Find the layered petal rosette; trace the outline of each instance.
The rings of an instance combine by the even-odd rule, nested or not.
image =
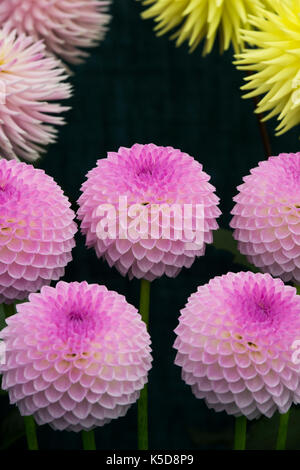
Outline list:
[[[125,415],[130,405],[138,399],[140,391],[147,381],[148,372],[151,367],[150,338],[138,312],[134,307],[127,303],[124,297],[99,285],[75,282],[71,283],[59,282],[56,287],[43,287],[40,294],[31,294],[27,303],[18,305],[16,314],[7,319],[8,326],[1,332],[6,351],[6,364],[1,366],[2,377],[2,389],[8,390],[10,403],[17,405],[22,415],[33,415],[39,425],[48,423],[53,429],[73,431],[90,430],[97,426],[102,426],[112,420]]]
[[[16,30],[20,33],[24,33],[29,35],[38,40],[42,39],[49,51],[60,57],[66,62],[75,64],[80,62],[89,55],[84,49],[94,47],[104,38],[108,24],[110,20],[110,15],[106,12],[111,2],[110,0],[24,0],[1,0],[0,7],[0,26],[5,23],[11,30]]]
[[[282,154],[259,163],[258,167],[251,170],[251,174],[244,178],[244,183],[238,187],[239,193],[234,199],[235,205],[232,211],[233,217],[230,225],[235,229],[234,237],[238,242],[238,247],[241,253],[247,256],[250,262],[263,271],[280,277],[285,281],[300,281],[300,153]]]
[[[182,368],[182,378],[189,385],[197,398],[204,399],[208,407],[218,411],[225,411],[231,415],[238,416],[245,415],[249,420],[264,415],[270,418],[275,412],[286,413],[293,402],[299,404],[300,394],[300,361],[296,349],[300,343],[300,298],[293,287],[284,285],[280,279],[274,279],[268,274],[242,272],[232,273],[212,279],[208,284],[198,287],[198,291],[190,297],[180,316],[179,325],[175,330],[177,337],[174,345],[177,350],[175,363]]]
[[[53,280],[57,280],[64,275],[64,268],[72,258],[71,251],[75,244],[74,237],[77,227],[74,221],[75,215],[70,207],[70,203],[54,180],[41,170],[35,169],[30,165],[11,160],[0,159],[0,299],[0,303],[10,303],[16,300],[25,299],[29,293],[38,291],[43,285],[48,284]]]
[[[45,146],[55,141],[57,132],[56,126],[64,124],[64,119],[60,114],[68,109],[60,104],[61,100],[69,99],[71,92],[71,87],[66,81],[67,76],[59,61],[51,57],[46,57],[45,46],[41,41],[35,42],[33,38],[22,34],[18,35],[15,30],[10,33],[7,24],[0,32],[0,156],[8,159],[21,158],[31,161],[36,160],[45,150]],[[0,8],[4,6],[2,1]]]
[[[86,246],[95,248],[97,256],[105,259],[111,266],[115,266],[123,276],[128,274],[130,279],[134,277],[146,279],[150,281],[165,274],[170,277],[176,276],[183,267],[190,267],[197,256],[203,256],[206,243],[211,243],[213,238],[212,232],[219,227],[216,220],[220,213],[218,206],[218,197],[214,194],[215,189],[209,182],[210,177],[203,171],[202,165],[189,155],[171,147],[160,147],[153,144],[142,145],[136,144],[130,148],[121,147],[118,152],[108,152],[108,157],[97,162],[97,167],[90,171],[82,188],[82,194],[79,200],[78,216],[81,221],[81,229],[86,238]]]

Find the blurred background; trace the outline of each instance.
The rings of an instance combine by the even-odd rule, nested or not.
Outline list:
[[[187,152],[203,164],[221,200],[220,207],[223,214],[219,221],[221,228],[228,230],[233,197],[244,176],[265,157],[252,100],[241,100],[240,87],[243,83],[243,74],[232,65],[232,50],[221,57],[217,48],[204,60],[201,55],[201,46],[191,55],[185,46],[177,49],[167,37],[157,38],[153,32],[153,21],[143,21],[140,16],[143,7],[136,0],[114,0],[111,10],[112,20],[105,41],[92,54],[85,64],[75,67],[72,79],[74,94],[70,102],[73,109],[66,114],[68,125],[60,129],[58,142],[52,146],[37,164],[57,181],[71,201],[74,209],[87,172],[94,167],[98,158],[105,158],[108,151],[117,151],[120,146],[130,147],[137,142],[143,144],[152,142],[158,145],[169,145]],[[154,361],[149,377],[149,394],[150,448],[159,450],[208,449],[231,449],[233,442],[234,418],[208,410],[204,402],[195,398],[190,389],[181,379],[179,367],[174,365],[175,352],[173,346],[179,313],[192,293],[215,276],[247,269],[238,264],[233,254],[225,249],[232,245],[231,238],[220,232],[215,246],[208,246],[205,258],[199,258],[189,270],[184,269],[176,279],[162,278],[152,283],[151,296],[150,329]],[[83,236],[76,234],[77,245],[73,252],[74,261],[66,268],[65,281],[85,281],[102,284],[126,296],[128,301],[138,307],[139,282],[122,278],[118,272],[96,258],[94,251],[85,249]],[[126,416],[96,430],[97,449],[135,449],[137,445],[137,406],[133,405]],[[0,400],[0,440],[3,448],[26,448],[22,421],[16,408],[9,406],[5,395]],[[269,420],[263,419],[249,423],[247,449],[271,449],[275,447],[278,415]],[[52,431],[47,425],[37,429],[41,449],[70,449],[81,448],[81,437],[72,433]],[[295,129],[278,138],[274,136],[275,121],[268,123],[273,154],[299,151],[299,131]],[[300,421],[300,410],[295,408],[292,412],[289,430],[287,448],[300,450],[300,441],[296,431]]]

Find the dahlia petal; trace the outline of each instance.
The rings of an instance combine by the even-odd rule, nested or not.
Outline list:
[[[35,393],[32,398],[33,398],[33,402],[38,410],[45,407],[50,403],[43,392],[38,392],[40,393]]]
[[[93,405],[86,400],[84,400],[76,404],[76,407],[72,410],[73,414],[81,420],[84,420],[89,416],[92,406]]]
[[[65,414],[65,410],[64,409],[60,404],[56,402],[57,403],[52,403],[46,407],[49,413],[52,418],[60,418]]]
[[[63,392],[58,392],[56,388],[53,386],[49,386],[44,392],[45,396],[49,403],[54,403],[58,401],[59,401],[63,394]]]

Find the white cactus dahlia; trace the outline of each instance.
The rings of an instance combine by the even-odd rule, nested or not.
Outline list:
[[[45,43],[48,50],[54,54],[60,57],[66,62],[75,64],[81,62],[89,54],[83,49],[94,47],[104,38],[106,31],[106,27],[110,20],[110,15],[107,14],[107,9],[110,4],[110,0],[7,0],[1,0],[0,7],[0,26],[5,23],[12,30],[16,29],[20,33],[24,33],[33,37],[37,40],[42,39]]]
[[[9,34],[7,26],[0,31],[0,157],[11,159],[19,157],[31,161],[36,160],[44,150],[45,146],[55,141],[57,131],[54,126],[64,124],[64,119],[59,114],[68,109],[60,104],[60,101],[69,98],[71,93],[70,85],[66,81],[66,73],[57,60],[52,57],[45,57],[45,47],[41,41],[36,42],[31,38],[23,34],[19,35],[14,31]]]

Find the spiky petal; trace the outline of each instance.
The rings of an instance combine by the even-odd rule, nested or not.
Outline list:
[[[70,203],[54,180],[41,170],[35,169],[30,165],[10,160],[0,159],[0,299],[0,303],[10,303],[16,300],[23,300],[32,292],[36,292],[44,285],[50,284],[51,280],[57,280],[64,275],[64,268],[72,258],[71,251],[75,244],[74,237],[77,227],[74,221],[75,215],[70,208]]]
[[[144,6],[150,6],[146,11],[142,13],[142,18],[154,18],[157,24],[155,30],[159,36],[171,31],[175,31],[171,38],[176,40],[176,45],[180,46],[183,42],[187,41],[192,52],[198,46],[201,41],[205,40],[205,45],[203,49],[203,54],[205,55],[211,52],[217,36],[219,33],[220,45],[220,52],[222,53],[229,48],[231,43],[237,53],[243,46],[243,41],[240,34],[240,27],[246,28],[249,27],[248,15],[257,13],[262,4],[262,0],[141,0]]]
[[[206,243],[212,243],[212,232],[219,227],[215,219],[221,214],[218,208],[218,198],[214,193],[215,189],[209,182],[210,177],[202,170],[202,165],[189,155],[171,147],[160,147],[153,144],[136,144],[130,148],[121,147],[117,153],[113,152],[108,153],[108,158],[97,161],[97,167],[89,172],[87,180],[82,187],[82,194],[79,200],[78,217],[81,221],[81,229],[86,238],[87,246],[95,248],[98,257],[103,257],[111,266],[115,266],[123,276],[128,274],[130,278],[144,278],[150,281],[165,274],[170,277],[176,276],[183,267],[190,267],[197,256],[203,256]],[[186,240],[192,241],[184,227],[183,219],[178,220],[170,209],[170,217],[165,221],[162,216],[164,205],[169,209],[175,205],[179,206],[180,212],[186,215],[186,220],[195,234],[202,235],[199,244],[191,245]],[[117,229],[115,235],[104,238],[100,230],[101,225],[107,216],[103,209],[108,204],[114,208],[117,220]],[[140,215],[141,222],[135,235],[128,230],[121,238],[119,229],[126,224],[128,228],[135,223],[136,217],[130,215],[132,208],[137,204],[145,209]],[[120,197],[127,197],[126,208],[120,210]],[[185,212],[185,204],[192,207],[191,213]],[[155,207],[158,207],[157,217],[153,217]],[[204,211],[196,212],[200,205]],[[178,233],[177,228],[182,230]]]
[[[44,146],[55,141],[57,131],[53,125],[62,125],[64,121],[60,114],[69,108],[61,106],[60,101],[70,97],[70,85],[65,81],[66,75],[64,70],[56,59],[45,56],[45,46],[40,42],[36,42],[31,38],[23,34],[19,35],[15,32],[8,33],[8,28],[6,27],[0,31],[0,156],[9,159],[20,157],[32,161],[37,159],[44,150]]]
[[[0,25],[6,23],[10,29],[15,29],[20,33],[25,33],[32,36],[37,40],[43,39],[49,51],[60,57],[66,62],[75,64],[81,62],[89,54],[83,49],[94,47],[104,38],[106,31],[106,26],[110,20],[110,16],[106,13],[111,0],[50,0],[1,0],[0,7]]]
[[[287,412],[293,402],[299,404],[300,394],[300,366],[298,358],[294,356],[296,343],[299,339],[300,325],[300,296],[296,295],[296,289],[290,286],[285,286],[280,279],[274,279],[268,274],[240,272],[213,278],[208,284],[198,287],[197,292],[192,295],[181,313],[179,324],[175,331],[177,335],[174,347],[178,350],[175,363],[182,367],[182,378],[189,385],[197,398],[205,399],[207,406],[217,411],[225,411],[231,415],[238,416],[245,415],[249,420],[264,415],[270,418],[276,410],[282,413]]]
[[[138,312],[134,307],[127,303],[124,297],[99,285],[75,282],[71,283],[59,282],[55,288],[43,287],[40,294],[30,294],[29,302],[17,306],[17,314],[7,319],[8,325],[1,333],[6,349],[6,363],[0,367],[3,374],[2,388],[8,391],[11,404],[17,404],[22,415],[33,415],[38,424],[49,424],[54,429],[71,431],[90,430],[97,426],[102,426],[111,420],[125,415],[130,405],[138,399],[139,392],[147,381],[148,372],[151,367],[150,338]]]
[[[276,129],[278,137],[300,123],[300,4],[299,0],[275,0],[269,3],[273,8],[261,10],[257,16],[250,16],[249,20],[254,29],[250,31],[243,31],[242,38],[251,46],[238,55],[236,62],[238,69],[251,72],[245,79],[248,83],[241,88],[248,92],[243,98],[249,98],[264,95],[260,100],[256,109],[256,113],[266,113],[264,121],[276,116],[280,122]]]
[[[299,283],[300,277],[300,153],[294,154],[281,154],[276,157],[271,157],[266,161],[260,162],[258,167],[251,170],[251,174],[244,178],[244,183],[238,187],[239,193],[234,199],[236,203],[232,211],[233,217],[231,223],[231,227],[235,228],[234,237],[238,242],[238,247],[241,253],[247,256],[250,262],[265,272],[268,272],[274,276],[279,276],[285,281],[293,280]]]

